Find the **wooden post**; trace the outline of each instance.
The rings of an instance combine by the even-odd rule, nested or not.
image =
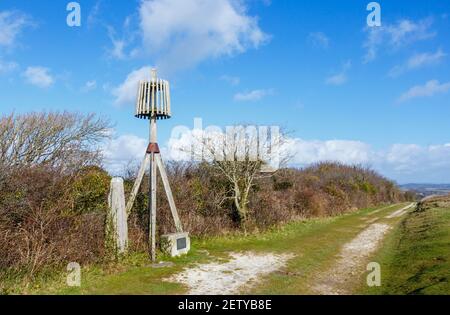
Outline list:
[[[156,260],[156,212],[157,168],[159,168],[162,179],[167,196],[177,232],[182,232],[182,227],[173,198],[169,183],[160,154],[157,142],[157,132],[156,123],[157,119],[167,119],[171,117],[170,96],[170,86],[168,81],[158,79],[156,69],[152,69],[150,81],[140,81],[139,86],[136,107],[135,117],[150,120],[149,143],[145,157],[142,163],[128,201],[126,208],[126,214],[129,215],[148,165],[150,166],[150,176],[149,180],[150,188],[148,195],[149,199],[148,205],[149,217],[149,251],[152,262]]]
[[[150,233],[149,237],[151,238],[151,245],[150,251],[151,259],[154,263],[156,260],[156,205],[156,195],[157,175],[156,168],[155,153],[153,152],[151,153],[150,174],[150,191],[149,202],[150,210],[149,208],[150,227],[149,231]],[[150,143],[157,143],[156,122],[156,117],[152,117],[150,121]]]
[[[156,182],[157,184],[156,177],[156,168],[155,155],[153,152],[151,155],[151,172],[150,185],[151,189],[150,196],[150,230],[151,236],[150,234],[151,240],[151,258],[154,263],[156,260]]]

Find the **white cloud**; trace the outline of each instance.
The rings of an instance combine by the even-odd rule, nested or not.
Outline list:
[[[344,84],[346,81],[347,83],[347,75],[344,73],[338,73],[340,74],[333,75],[327,78],[325,82],[330,85],[336,85],[336,86]]]
[[[107,55],[114,59],[123,60],[133,58],[137,56],[141,53],[141,48],[137,46],[133,47],[136,43],[136,38],[141,38],[140,33],[138,29],[138,23],[135,15],[131,16],[127,16],[118,32],[114,27],[110,25],[106,25],[107,33],[112,45],[112,47],[107,48]]]
[[[174,135],[173,131],[171,137],[168,142],[166,146],[162,150],[165,155],[168,159],[176,161],[190,161],[193,155],[200,145],[201,141],[198,141],[203,138],[204,133],[200,130],[195,129],[191,130],[186,129],[188,130],[184,130],[179,134]]]
[[[125,59],[126,55],[124,51],[126,44],[124,40],[120,40],[113,38],[111,38],[112,44],[113,44],[113,48],[110,50],[110,54],[113,58],[120,59]]]
[[[82,90],[84,92],[88,92],[96,89],[97,88],[97,84],[96,80],[90,80],[92,81],[87,81],[83,87]]]
[[[366,28],[366,32],[368,32],[368,35],[366,40],[363,45],[363,47],[367,50],[366,53],[363,58],[363,62],[366,63],[373,61],[376,58],[379,47],[383,42],[383,38],[384,30],[380,27],[369,27],[371,28]]]
[[[148,144],[148,140],[139,137],[131,134],[127,134],[115,138],[110,141],[104,145],[103,150],[103,154],[105,161],[105,165],[108,170],[109,171],[114,174],[118,174],[122,173],[127,166],[143,159],[145,152],[145,150]]]
[[[442,84],[437,80],[431,80],[423,85],[418,85],[411,88],[399,97],[398,102],[404,102],[415,98],[422,97],[429,97],[433,96],[437,94],[449,92],[450,88],[450,82],[442,83]]]
[[[240,78],[235,76],[224,75],[220,77],[220,79],[229,83],[230,85],[235,86],[239,85],[240,81]]]
[[[421,66],[438,63],[441,59],[447,55],[448,54],[444,53],[440,48],[436,53],[427,53],[417,54],[413,56],[408,60],[407,64],[408,68],[412,69],[421,67]]]
[[[330,39],[323,33],[321,32],[310,32],[308,36],[308,40],[313,46],[323,48],[328,48]]]
[[[0,61],[0,74],[3,74],[8,73],[18,68],[18,64],[14,62],[3,61],[1,58]]]
[[[112,44],[112,48],[108,49],[108,55],[113,58],[121,60],[126,59],[128,56],[125,50],[129,43],[128,41],[122,38],[123,39],[118,39],[115,31],[113,27],[109,26],[107,26],[108,34]],[[124,26],[124,29],[127,30],[127,27]],[[128,40],[132,40],[129,37]]]
[[[390,41],[391,45],[396,46],[401,46],[413,42],[428,39],[433,37],[437,34],[430,30],[432,19],[425,19],[416,23],[406,19],[398,21],[396,25],[389,26],[385,29],[390,36]]]
[[[409,58],[405,64],[400,66],[395,67],[390,70],[389,74],[392,78],[400,75],[405,72],[423,67],[425,66],[438,64],[447,54],[440,49],[434,53],[425,53],[415,54]]]
[[[131,40],[116,39],[113,28],[108,28],[109,35],[113,43],[110,55],[119,59],[141,55],[144,51],[155,58],[159,73],[167,73],[195,65],[209,59],[241,53],[252,47],[257,48],[268,40],[268,36],[259,28],[257,18],[248,15],[242,2],[233,0],[163,0],[159,1],[149,0],[141,0],[139,11],[140,27],[143,39],[143,49],[136,48],[127,54],[124,50]],[[116,104],[124,104],[134,102],[138,80],[149,77],[150,67],[144,67],[128,74],[124,82],[113,90]],[[239,78],[228,77],[228,81],[232,84],[238,84]],[[129,22],[125,22],[125,26],[128,27]]]
[[[54,84],[54,79],[50,73],[50,69],[44,67],[36,66],[34,67],[28,67],[24,73],[23,74],[27,82],[38,87],[43,88],[47,88]]]
[[[245,92],[241,92],[234,95],[234,100],[237,101],[258,101],[262,99],[267,96],[273,95],[274,91],[273,89],[260,89],[258,90],[254,90]]]
[[[359,141],[340,140],[318,141],[309,141],[297,138],[293,139],[290,139],[287,145],[289,146],[289,150],[294,157],[292,162],[296,164],[307,165],[322,161],[337,161],[348,164],[364,164],[372,162],[374,155],[369,145]]]
[[[0,46],[11,47],[15,45],[16,38],[22,31],[25,27],[31,24],[30,18],[24,14],[20,12],[16,11],[0,11]]]
[[[359,141],[341,140],[331,140],[327,141],[309,140],[287,137],[283,143],[279,150],[288,156],[292,156],[291,164],[300,165],[304,166],[323,161],[337,161],[348,164],[365,164],[375,162],[378,155],[368,144]],[[168,142],[164,152],[167,156],[167,158],[180,161],[186,161],[190,160],[194,152],[201,152],[201,139],[205,137],[212,140],[213,144],[225,134],[224,130],[213,128],[207,128],[203,130],[195,129],[194,130],[184,129],[179,132],[174,132]]]
[[[414,144],[396,144],[391,147],[384,157],[384,161],[380,161],[380,168],[393,175],[401,178],[403,182],[434,182],[438,183],[443,182],[448,182],[450,174],[450,143],[437,145],[421,146]]]
[[[243,52],[252,47],[257,48],[268,40],[268,36],[259,28],[257,18],[247,14],[243,1],[227,0],[163,0],[159,1],[149,0],[142,0],[139,11],[140,19],[140,28],[142,33],[144,50],[156,58],[158,67],[164,72],[169,72],[194,66],[208,59],[232,55]]]
[[[384,45],[389,47],[392,49],[397,49],[401,47],[414,42],[428,39],[435,36],[437,33],[431,30],[432,19],[425,19],[415,22],[407,19],[403,19],[394,24],[384,24],[380,27],[367,27],[366,31],[368,35],[363,47],[367,50],[363,60],[366,63],[372,61],[376,58],[380,47]]]
[[[370,166],[382,174],[390,178],[403,182],[447,182],[450,175],[450,143],[425,146],[414,144],[395,144],[384,150],[374,150],[369,144],[358,141],[340,140],[318,141],[312,141],[295,138],[289,140],[290,151],[293,157],[292,163],[303,166],[305,166],[322,161],[338,161],[345,164],[358,164]]]
[[[347,82],[348,79],[347,74],[348,71],[351,67],[351,61],[347,61],[343,66],[341,72],[338,73],[330,76],[327,79],[326,77],[325,83],[329,85],[333,85],[337,86],[342,85]]]
[[[375,150],[369,144],[360,141],[344,140],[308,140],[297,138],[287,138],[281,150],[294,158],[288,163],[298,166],[308,166],[317,162],[336,161],[346,164],[357,164],[370,166],[385,176],[403,182],[447,182],[450,175],[450,143],[430,145],[426,146],[415,144],[395,144],[383,150]],[[106,168],[116,174],[122,172],[127,165],[141,162],[147,143],[146,139],[129,134],[114,139],[104,146],[103,152],[106,159]],[[214,129],[190,130],[186,128],[175,133],[161,149],[166,160],[185,161],[192,161],[192,144],[197,144],[202,135],[213,135],[218,131]]]
[[[98,21],[99,23],[99,14],[101,11],[101,1],[97,1],[90,11],[87,18],[87,22],[88,28],[92,28]]]
[[[135,102],[137,93],[138,84],[140,80],[149,79],[150,77],[152,67],[146,66],[136,70],[132,71],[127,77],[123,83],[113,89],[112,93],[115,97],[115,103],[118,105],[130,104]]]
[[[421,164],[416,164],[423,162],[421,157],[426,153],[427,149],[415,144],[394,144],[390,149],[386,155],[386,162],[394,165],[394,169],[398,171],[408,171],[409,168],[416,167]]]

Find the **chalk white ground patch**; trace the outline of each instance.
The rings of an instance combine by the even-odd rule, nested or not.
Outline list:
[[[416,205],[413,203],[411,203],[411,204],[405,207],[394,212],[386,217],[386,218],[391,219],[389,218],[394,218],[399,217],[407,213],[407,210],[411,208]]]
[[[199,265],[195,267],[187,269],[165,280],[168,281],[181,283],[188,286],[189,290],[188,294],[195,295],[214,295],[237,294],[245,286],[254,285],[263,276],[282,268],[292,256],[288,254],[279,255],[270,253],[266,253],[262,254],[258,253],[247,252],[245,253],[230,253],[231,259],[225,263],[221,262],[215,262]]]
[[[317,282],[313,287],[314,291],[320,294],[330,295],[339,294],[349,294],[346,288],[348,282],[353,282],[358,280],[360,275],[365,271],[365,267],[364,263],[377,248],[384,237],[391,227],[390,225],[384,224],[374,223],[363,231],[351,241],[349,243],[345,244],[340,253],[338,261],[325,273],[320,275]]]

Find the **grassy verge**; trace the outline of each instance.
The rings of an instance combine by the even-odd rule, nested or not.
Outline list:
[[[374,259],[380,263],[382,275],[382,286],[366,289],[364,293],[371,294],[450,294],[450,207],[444,207],[438,202],[427,202],[419,209],[409,213],[386,239],[385,244]]]
[[[38,284],[28,291],[32,294],[181,294],[186,292],[186,288],[179,284],[162,281],[164,279],[188,266],[213,260],[227,257],[227,253],[234,251],[243,251],[283,253],[291,253],[295,255],[283,270],[269,275],[250,291],[242,293],[265,294],[307,294],[311,293],[309,285],[314,282],[314,275],[330,267],[333,263],[343,244],[351,240],[374,220],[383,218],[386,214],[395,211],[406,204],[401,204],[388,207],[371,208],[331,218],[314,219],[291,223],[264,233],[244,237],[238,236],[203,239],[194,239],[192,243],[192,250],[188,255],[178,258],[163,257],[162,260],[173,262],[173,266],[164,268],[153,268],[149,262],[146,255],[133,255],[125,259],[122,263],[109,266],[96,266],[83,268],[82,275],[82,286],[78,288],[70,288],[65,285],[65,273],[62,271],[55,281]]]

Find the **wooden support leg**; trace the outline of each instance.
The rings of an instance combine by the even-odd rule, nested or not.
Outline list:
[[[183,232],[183,230],[181,222],[178,215],[175,203],[173,197],[168,178],[163,164],[162,159],[160,154],[155,154],[156,163],[157,163],[164,186],[168,200],[172,216],[174,220],[175,225],[177,232]]]
[[[126,206],[126,210],[127,218],[131,212],[134,202],[140,187],[143,177],[148,166],[150,162],[150,154],[146,153],[142,163],[141,164],[137,177],[134,184],[130,195]]]
[[[157,172],[156,168],[159,168],[171,211],[175,226],[177,232],[183,232],[183,228],[180,220],[178,214],[166,172],[157,145],[153,147],[154,151],[153,152],[151,144],[156,144],[155,137],[156,139],[156,124],[153,119],[151,122],[151,139],[154,142],[150,142],[149,148],[140,167],[136,180],[134,184],[128,201],[126,207],[126,215],[129,216],[144,176],[146,169],[150,163],[150,187],[148,208],[149,214],[149,250],[151,259],[154,263],[156,260],[156,208]]]

